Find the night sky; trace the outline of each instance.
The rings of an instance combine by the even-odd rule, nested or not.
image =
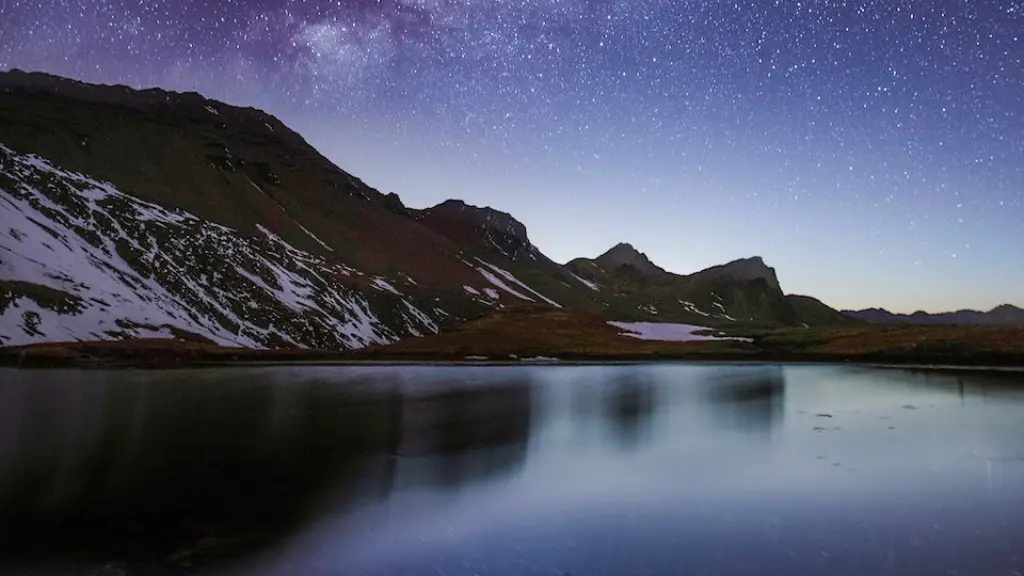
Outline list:
[[[755,253],[777,268],[784,290],[817,296],[836,308],[884,306],[896,311],[935,310],[1024,302],[1024,1],[656,0],[339,0],[281,1],[3,0],[0,4],[0,67],[45,71],[88,81],[195,91],[231,103],[260,107],[284,120],[339,165],[384,192],[396,192],[411,206],[424,207],[452,197],[510,212],[525,223],[535,244],[557,261],[597,255],[621,240],[630,242],[668,270],[684,273]]]

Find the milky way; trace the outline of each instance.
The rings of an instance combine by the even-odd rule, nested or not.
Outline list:
[[[778,268],[785,289],[813,294],[836,306],[884,305],[900,310],[1024,302],[1024,1],[794,1],[541,0],[509,2],[475,0],[199,1],[79,0],[57,3],[8,0],[0,6],[0,67],[40,70],[91,81],[198,91],[226,102],[262,107],[291,125],[340,166],[417,207],[455,197],[509,211],[527,224],[534,242],[555,259],[596,255],[619,240],[632,242],[667,269],[683,272],[757,253]]]

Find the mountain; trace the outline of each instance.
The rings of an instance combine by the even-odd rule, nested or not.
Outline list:
[[[845,310],[841,313],[852,318],[874,323],[895,324],[975,325],[1024,325],[1024,309],[1008,304],[1003,304],[986,312],[968,309],[934,314],[918,311],[911,314],[897,314],[884,309],[876,308],[871,308],[860,310]]]
[[[767,326],[794,326],[848,323],[852,321],[812,297],[784,294],[773,268],[768,267],[760,256],[742,259],[687,275],[673,274],[656,265],[629,244],[620,243],[595,259],[577,258],[566,265],[574,274],[601,289],[604,293],[600,307],[610,315],[627,320],[647,320],[680,321],[709,326],[728,326],[737,323]]]
[[[0,312],[0,345],[63,340],[96,340],[165,336],[257,348],[295,347],[350,349],[433,333],[508,307],[541,305],[594,311],[622,320],[639,319],[714,324],[801,325],[849,321],[825,305],[783,294],[774,271],[757,258],[739,261],[687,276],[669,273],[625,243],[592,260],[578,259],[564,266],[547,258],[529,239],[526,227],[508,213],[451,200],[423,210],[408,208],[396,194],[382,194],[329,161],[279,120],[257,109],[231,106],[195,94],[99,85],[18,70],[0,73]]]
[[[622,271],[648,277],[655,277],[665,274],[665,270],[654,264],[645,254],[638,251],[630,243],[619,243],[595,259],[594,263],[604,269],[612,271]]]
[[[491,208],[471,206],[460,200],[448,200],[433,207],[418,211],[410,212],[415,218],[428,228],[464,246],[470,246],[486,250],[496,250],[510,260],[519,260],[524,258],[537,259],[539,251],[530,243],[525,226],[509,214]]]
[[[723,265],[713,267],[703,271],[705,275],[744,281],[751,281],[762,280],[768,284],[769,289],[781,293],[781,288],[774,268],[768,267],[760,256],[747,258],[736,260]]]

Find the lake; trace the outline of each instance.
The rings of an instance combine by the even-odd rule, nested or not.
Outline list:
[[[618,366],[281,367],[153,372],[0,370],[0,574],[418,575],[943,574],[1020,575],[1024,566],[1024,375],[938,372],[817,365],[662,364]]]

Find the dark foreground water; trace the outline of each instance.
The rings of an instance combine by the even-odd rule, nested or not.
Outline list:
[[[0,574],[301,574],[516,575],[935,574],[1015,575],[1024,571],[1024,376],[934,373],[814,366],[659,365],[572,367],[283,368],[163,372],[0,371]]]

